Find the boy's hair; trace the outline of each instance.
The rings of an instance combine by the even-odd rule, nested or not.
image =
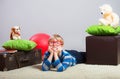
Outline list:
[[[62,37],[58,34],[53,34],[51,38],[50,38],[48,42],[53,41],[55,38],[56,40],[61,42],[61,45],[64,45],[64,41]]]

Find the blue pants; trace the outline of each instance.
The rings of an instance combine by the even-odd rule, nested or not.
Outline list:
[[[74,57],[76,58],[77,63],[75,64],[84,63],[85,63],[86,59],[86,53],[84,52],[79,52],[75,50],[65,50],[68,52]]]

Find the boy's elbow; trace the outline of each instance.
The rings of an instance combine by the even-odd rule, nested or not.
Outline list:
[[[57,70],[57,72],[62,72],[66,70],[64,70]]]
[[[45,71],[49,71],[43,68],[40,70]]]
[[[41,70],[44,71],[48,71],[49,69],[42,66]]]
[[[66,68],[62,67],[58,69],[57,72],[62,72],[66,70]]]

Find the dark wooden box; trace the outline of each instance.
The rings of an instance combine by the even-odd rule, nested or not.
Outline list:
[[[39,50],[35,49],[37,50],[25,51],[19,51],[16,53],[16,57],[19,67],[23,67],[32,65],[41,63],[42,59],[41,52],[41,50]]]
[[[15,54],[8,51],[1,51],[0,54],[0,71],[5,71],[14,69],[18,68],[18,64],[16,60]]]
[[[119,35],[117,36],[87,36],[86,39],[86,63],[89,64],[94,64],[109,65],[118,65],[120,62],[120,37]]]
[[[6,71],[15,69],[23,67],[32,65],[41,63],[42,59],[41,56],[42,58],[41,54],[41,50],[39,49],[33,49],[35,50],[27,51],[14,51],[8,50],[0,51],[0,71]]]

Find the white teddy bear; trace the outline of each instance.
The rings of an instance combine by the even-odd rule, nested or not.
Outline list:
[[[117,27],[119,24],[119,16],[115,13],[112,11],[112,7],[108,4],[105,4],[101,6],[100,9],[101,13],[103,17],[99,19],[99,24],[102,25],[109,25],[113,27]]]

